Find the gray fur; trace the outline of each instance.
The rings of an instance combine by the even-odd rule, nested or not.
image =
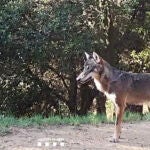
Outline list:
[[[121,133],[121,124],[124,110],[126,106],[126,103],[140,105],[138,104],[142,104],[146,102],[150,102],[150,73],[132,73],[119,70],[113,67],[94,52],[93,51],[93,56],[88,55],[87,59],[84,65],[84,69],[82,73],[77,77],[77,81],[79,81],[82,83],[84,83],[89,80],[93,78],[98,90],[104,93],[107,97],[113,101],[116,107],[116,122],[114,136],[112,141],[117,143]]]

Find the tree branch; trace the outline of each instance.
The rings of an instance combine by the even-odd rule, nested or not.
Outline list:
[[[56,72],[56,68],[55,70],[52,66],[49,66],[49,69],[53,71],[53,72],[57,74],[57,75],[62,81],[64,85],[64,86],[67,90],[68,92],[69,90],[69,89],[62,75],[57,71]]]

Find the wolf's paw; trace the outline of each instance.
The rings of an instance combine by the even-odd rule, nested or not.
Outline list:
[[[116,138],[113,138],[108,141],[115,143],[118,143],[120,141]]]

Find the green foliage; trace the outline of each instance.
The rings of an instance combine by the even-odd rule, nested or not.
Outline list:
[[[145,114],[144,119],[148,121],[150,121],[150,113],[146,113],[148,114]]]
[[[24,127],[33,126],[37,126],[37,127],[41,126],[52,125],[72,125],[89,124],[96,125],[100,123],[111,123],[115,121],[111,121],[107,120],[106,116],[104,115],[97,115],[89,114],[86,116],[81,116],[83,117],[77,116],[63,117],[63,118],[59,116],[50,116],[47,118],[40,116],[42,115],[37,115],[30,117],[26,117],[16,118],[12,116],[6,116],[0,115],[0,135],[2,135],[9,134],[10,132],[9,128],[13,126]],[[130,122],[144,120],[150,120],[150,114],[146,114],[143,116],[137,113],[126,112],[123,120],[126,122]]]
[[[124,115],[124,119],[123,120],[127,122],[134,121],[138,121],[142,120],[142,115],[139,113],[126,112]]]
[[[134,72],[149,72],[150,70],[150,48],[148,48],[140,52],[136,52],[135,50],[131,51],[132,52],[127,55],[122,55],[121,57],[122,59],[120,61],[124,68],[126,68],[126,70],[132,70]]]
[[[36,126],[53,125],[71,125],[88,124],[95,124],[93,125],[104,122],[108,122],[105,116],[103,115],[92,115],[92,114],[90,115],[81,117],[77,116],[63,117],[63,118],[59,116],[49,116],[48,118],[44,118],[40,115],[36,115],[29,118],[30,117],[26,117],[16,118],[12,116],[6,116],[0,115],[0,135],[4,135],[10,133],[9,128],[12,126],[26,127],[31,126]]]

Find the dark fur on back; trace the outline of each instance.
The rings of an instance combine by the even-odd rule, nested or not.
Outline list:
[[[121,95],[122,93],[125,97],[127,103],[134,104],[141,104],[145,101],[150,101],[150,74],[148,73],[134,73],[122,71],[115,68],[111,66],[106,62],[104,62],[104,66],[103,79],[104,80],[107,78],[109,86],[109,87],[107,90],[107,91],[110,95],[112,93],[119,94]]]

